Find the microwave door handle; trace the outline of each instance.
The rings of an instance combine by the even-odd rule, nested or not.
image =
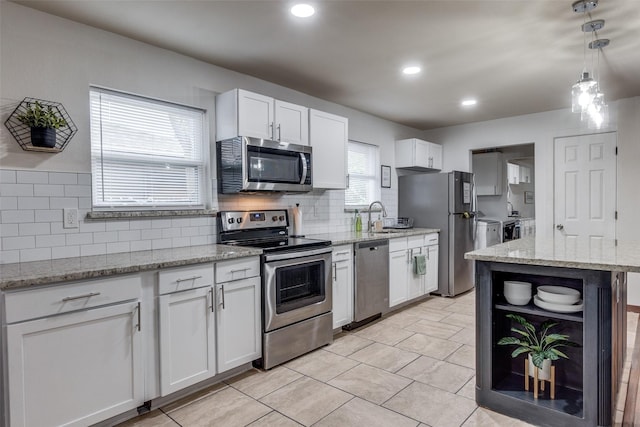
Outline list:
[[[300,183],[300,184],[304,184],[305,183],[308,171],[307,164],[304,153],[299,153],[300,157],[300,160],[302,164],[302,177]]]

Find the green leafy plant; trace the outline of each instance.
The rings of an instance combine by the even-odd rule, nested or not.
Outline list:
[[[16,116],[17,119],[24,124],[32,128],[48,128],[59,129],[67,126],[66,120],[58,114],[58,112],[51,106],[44,107],[38,100],[34,102],[27,102],[25,111]]]
[[[536,331],[535,326],[522,316],[510,313],[506,316],[521,325],[523,329],[512,327],[511,331],[517,334],[518,336],[503,337],[498,341],[497,345],[515,345],[516,347],[510,355],[514,358],[521,354],[531,354],[533,364],[541,370],[544,359],[557,360],[561,357],[567,359],[567,355],[558,349],[561,347],[576,347],[580,345],[569,340],[569,336],[563,334],[551,333],[550,329],[559,324],[551,320],[544,321],[540,326],[540,331]]]

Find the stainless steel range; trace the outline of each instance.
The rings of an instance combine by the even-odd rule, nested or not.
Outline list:
[[[257,247],[264,250],[261,258],[263,330],[263,358],[258,364],[268,369],[317,348],[332,342],[332,308],[331,241],[288,237],[289,220],[287,210],[265,210],[261,211],[221,211],[218,216],[218,242],[222,244]]]

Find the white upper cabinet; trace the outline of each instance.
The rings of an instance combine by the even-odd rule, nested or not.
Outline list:
[[[273,140],[290,143],[308,145],[309,139],[308,108],[279,100],[259,94],[240,89],[234,89],[216,96],[216,140],[222,140],[239,136],[243,136]]]
[[[312,155],[313,166],[312,167],[313,187],[327,189],[346,189],[348,126],[348,119],[343,117],[316,110],[310,108],[309,117],[310,144],[313,150]]]
[[[511,163],[507,163],[507,168],[508,180],[509,184],[519,184],[520,182],[520,169],[519,165]]]
[[[434,143],[413,138],[396,141],[395,146],[396,168],[401,168],[413,170],[442,170],[442,146]]]
[[[503,191],[503,163],[502,153],[497,152],[484,153],[474,154],[472,160],[476,186],[478,196],[501,195]]]

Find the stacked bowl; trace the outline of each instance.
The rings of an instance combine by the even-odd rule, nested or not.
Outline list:
[[[504,281],[504,296],[508,303],[515,305],[524,305],[528,304],[531,298],[532,294],[532,287],[531,283],[527,282],[515,281]]]
[[[549,311],[564,313],[569,313],[582,311],[583,307],[583,303],[580,291],[569,287],[546,285],[538,286],[536,295],[534,297],[534,304],[539,307]]]

